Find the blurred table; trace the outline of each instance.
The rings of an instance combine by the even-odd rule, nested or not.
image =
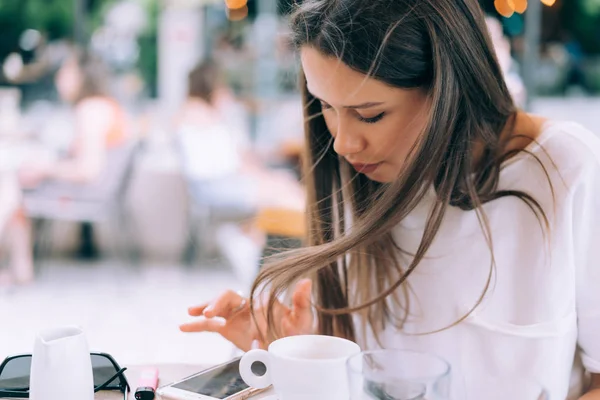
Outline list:
[[[159,370],[159,386],[163,386],[170,383],[180,380],[188,376],[192,375],[210,367],[209,365],[203,365],[166,364],[156,366]],[[132,392],[129,396],[129,399],[134,399],[135,390],[140,374],[144,370],[145,366],[130,366],[125,373],[128,381],[131,387]],[[104,391],[96,393],[95,400],[123,400],[123,395],[121,392],[111,391]],[[264,395],[259,395],[252,398],[258,400],[268,396],[268,393]]]
[[[10,138],[0,138],[0,172],[16,172],[24,164],[32,162],[49,162],[56,159],[56,153],[37,142],[29,140],[17,140]]]
[[[292,238],[303,239],[306,235],[307,226],[306,222],[306,218],[304,210],[295,208],[273,207],[268,207],[260,210],[257,216],[256,221],[257,227],[268,235],[287,237]]]

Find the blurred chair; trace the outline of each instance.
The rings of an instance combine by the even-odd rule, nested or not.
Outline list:
[[[188,266],[192,266],[197,259],[199,254],[204,254],[206,248],[204,238],[200,233],[204,234],[210,230],[213,224],[213,220],[211,206],[193,193],[192,186],[188,175],[184,173],[184,177],[188,194],[188,215],[187,238],[186,245],[182,257],[182,262]]]
[[[284,219],[291,215],[295,218],[292,231],[280,231],[287,222],[278,227],[278,221],[260,231],[271,232],[273,241],[268,244],[289,244],[288,234],[296,241],[292,246],[297,247],[298,237],[304,237],[303,216],[295,214],[295,209],[271,208],[260,211],[256,197],[271,196],[261,192],[259,179],[267,179],[263,176],[255,177],[250,173],[246,175],[236,169],[243,170],[243,166],[225,164],[226,171],[219,173],[219,161],[235,155],[225,150],[231,147],[226,141],[226,131],[215,130],[212,136],[203,137],[202,132],[182,130],[175,138],[175,144],[180,157],[182,174],[188,191],[188,240],[181,260],[187,265],[193,265],[199,254],[207,255],[207,239],[215,237],[222,253],[225,243],[229,242],[227,237],[217,233],[217,225],[230,222],[250,226],[255,224],[257,213],[261,213],[260,219],[266,224],[270,221],[275,221],[280,217]],[[271,183],[273,187],[281,186],[283,191],[291,188],[286,185],[287,180],[280,178],[284,175],[273,175]],[[211,159],[217,160],[213,167],[214,174],[205,172],[212,166]],[[269,175],[271,169],[265,169],[264,175]],[[224,143],[214,143],[218,137]],[[257,267],[260,253],[256,253]],[[285,214],[286,210],[293,214]],[[261,245],[257,243],[257,249]],[[273,196],[277,195],[274,191]]]
[[[209,179],[204,180],[199,178],[194,172],[193,168],[189,165],[189,161],[182,149],[183,143],[177,138],[176,143],[182,168],[182,173],[188,195],[188,227],[187,242],[182,257],[182,262],[188,266],[193,266],[198,257],[208,254],[207,238],[216,233],[217,223],[236,222],[250,218],[252,214],[251,210],[242,209],[225,201],[229,197],[237,195],[234,185],[236,185],[235,176],[230,177],[230,185],[221,185],[221,201],[215,199],[211,189],[213,181]],[[228,187],[234,192],[229,194]]]
[[[175,139],[175,145],[181,165],[182,176],[186,187],[188,200],[187,239],[183,252],[181,262],[187,266],[192,266],[197,259],[199,254],[205,254],[205,234],[211,229],[214,222],[214,210],[210,203],[205,199],[200,196],[194,188],[203,183],[194,176],[192,165],[191,166],[184,150],[185,145],[179,135]]]
[[[279,151],[279,155],[286,161],[288,168],[294,172],[298,180],[301,180],[302,174],[302,168],[305,157],[305,145],[303,140],[295,138],[293,139],[289,139],[283,142]]]
[[[297,209],[277,208],[265,208],[258,213],[256,221],[257,227],[267,234],[267,242],[263,254],[262,263],[266,257],[268,257],[283,251],[301,247],[307,232],[305,212]]]
[[[88,184],[78,184],[50,181],[43,184],[39,187],[25,192],[23,202],[27,215],[34,220],[34,238],[35,248],[34,252],[39,268],[39,260],[48,254],[52,248],[52,234],[51,229],[53,221],[64,221],[86,223],[110,222],[112,243],[116,252],[133,263],[137,261],[140,255],[134,235],[134,230],[126,209],[126,197],[134,171],[135,161],[140,145],[138,141],[132,141],[117,148],[112,149],[107,153],[106,168],[95,182]]]

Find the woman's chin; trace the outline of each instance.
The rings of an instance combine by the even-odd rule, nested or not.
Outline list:
[[[394,179],[388,174],[385,173],[385,171],[380,171],[379,169],[371,173],[364,174],[366,177],[373,181],[384,184],[393,182]]]

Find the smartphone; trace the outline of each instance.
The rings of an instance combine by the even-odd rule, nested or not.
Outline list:
[[[182,380],[160,388],[157,392],[163,399],[178,400],[245,400],[268,389],[257,389],[251,388],[244,382],[239,373],[239,369],[240,357],[236,359],[193,375]],[[263,371],[253,371],[258,375],[264,374],[267,370],[264,366],[257,363],[253,366],[253,370],[263,368]]]

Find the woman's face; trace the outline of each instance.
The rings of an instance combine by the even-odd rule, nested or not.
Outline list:
[[[73,60],[67,60],[58,71],[55,78],[55,85],[60,96],[64,101],[73,102],[77,97],[81,89],[82,80],[81,73],[76,62]]]
[[[348,161],[358,171],[375,181],[385,183],[395,180],[403,169],[409,153],[417,141],[426,123],[429,106],[427,95],[423,90],[411,90],[395,88],[353,70],[335,58],[325,56],[313,48],[307,46],[301,50],[301,58],[309,92],[322,104],[324,118],[329,131],[334,139],[334,151]]]

